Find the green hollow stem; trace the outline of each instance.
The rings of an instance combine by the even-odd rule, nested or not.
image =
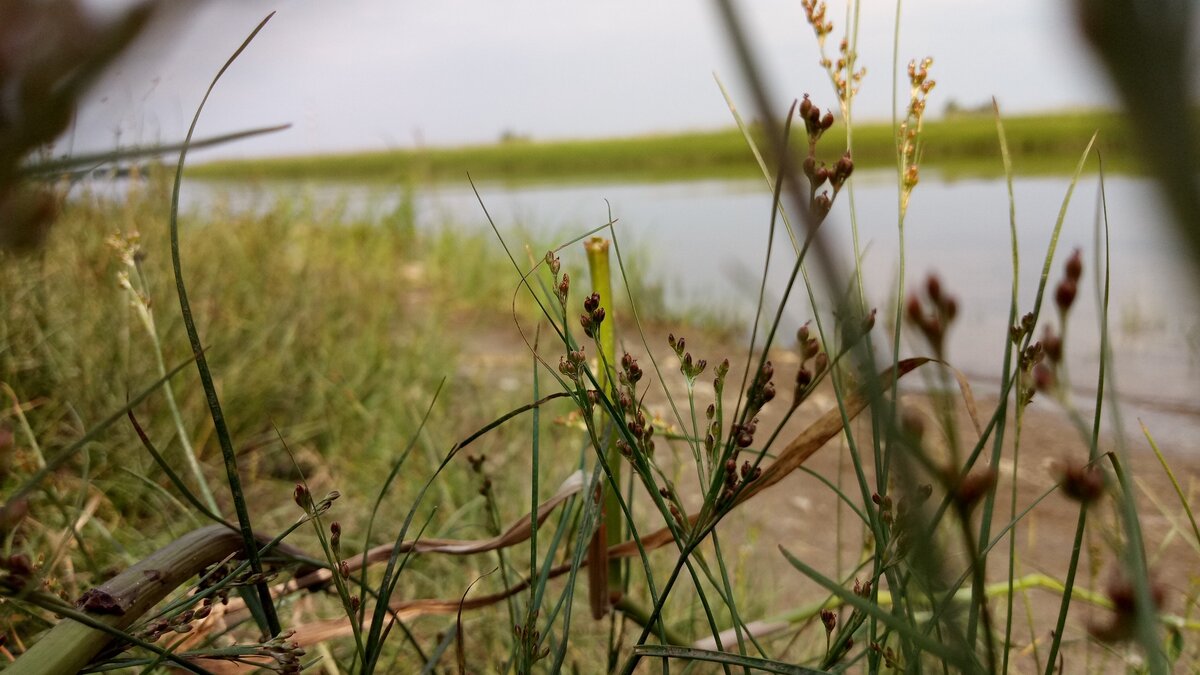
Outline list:
[[[600,295],[600,307],[605,311],[605,319],[600,325],[597,337],[597,343],[601,353],[600,364],[616,364],[612,281],[609,251],[611,242],[601,237],[593,237],[584,242],[593,290]],[[603,493],[606,545],[610,547],[620,544],[624,539],[622,529],[619,525],[623,520],[618,496],[612,490],[607,490]],[[613,473],[613,485],[620,485],[620,473],[623,460],[616,447],[617,434],[610,434],[605,450],[607,462]],[[620,560],[611,559],[608,563],[608,584],[610,589],[620,588],[622,581]],[[600,389],[606,393],[612,386],[609,367],[601,367],[598,373],[597,381]]]

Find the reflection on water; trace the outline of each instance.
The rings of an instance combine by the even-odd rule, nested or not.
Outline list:
[[[479,190],[490,214],[503,233],[525,232],[544,241],[568,239],[607,222],[610,205],[624,249],[640,251],[638,260],[652,267],[648,276],[664,283],[668,301],[751,317],[769,237],[770,192],[762,181],[721,181],[545,186],[482,186]],[[1104,180],[1112,245],[1110,331],[1117,361],[1116,382],[1129,402],[1129,412],[1171,428],[1155,431],[1165,443],[1190,439],[1196,417],[1196,375],[1200,373],[1200,324],[1195,281],[1167,224],[1153,185],[1144,179],[1117,176]],[[947,343],[950,359],[980,382],[981,392],[994,391],[1006,337],[1012,273],[1008,194],[1003,179],[949,181],[925,174],[913,197],[905,226],[908,288],[915,288],[931,270],[938,272],[946,289],[958,297],[960,312]],[[1076,384],[1095,381],[1100,352],[1095,285],[1099,179],[1091,175],[1080,180],[1066,215],[1049,281],[1051,290],[1071,249],[1083,249],[1085,279],[1069,321],[1069,369]],[[884,316],[892,313],[898,271],[897,196],[893,176],[883,173],[856,175],[854,195],[867,298]],[[185,188],[185,209],[221,200],[233,208],[267,208],[276,198],[301,196],[319,207],[336,205],[344,215],[385,214],[401,203],[403,191],[378,185],[273,183],[253,187],[191,181]],[[1014,189],[1020,268],[1020,313],[1031,310],[1049,242],[1070,181],[1066,177],[1017,178]],[[419,227],[488,228],[487,221],[469,185],[423,187],[413,199]],[[769,298],[779,299],[795,259],[790,241],[780,229],[768,278]],[[843,193],[823,231],[851,263],[849,194]],[[813,314],[805,294],[798,291],[788,303],[783,335],[790,335]],[[1057,323],[1050,294],[1043,316]],[[915,340],[907,349],[923,351]]]

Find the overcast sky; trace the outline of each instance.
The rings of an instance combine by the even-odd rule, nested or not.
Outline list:
[[[292,0],[285,2],[211,0],[203,3],[175,3],[102,82],[79,114],[74,139],[76,149],[180,139],[210,79],[261,18],[274,9],[278,13],[225,76],[205,110],[199,133],[206,135],[283,122],[295,125],[289,131],[208,152],[204,157],[301,153],[488,142],[509,131],[542,139],[610,136],[728,126],[732,121],[713,78],[714,71],[725,80],[744,109],[750,109],[712,3],[701,0],[600,0],[573,2],[547,0],[408,2],[389,0]],[[901,71],[909,59],[934,56],[932,76],[938,83],[929,108],[939,113],[950,99],[975,106],[995,95],[1008,113],[1107,105],[1111,92],[1077,36],[1069,10],[1073,3],[1041,0],[908,0],[902,7],[900,43]],[[791,99],[808,92],[827,108],[834,101],[799,0],[758,0],[740,3],[783,111]],[[862,0],[859,61],[869,69],[857,105],[859,118],[890,118],[894,1]],[[830,51],[845,28],[845,4],[832,0],[828,13],[835,25]]]

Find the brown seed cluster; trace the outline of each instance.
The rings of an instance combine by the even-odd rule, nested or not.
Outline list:
[[[1022,378],[1019,394],[1021,403],[1026,404],[1031,401],[1035,391],[1053,392],[1059,389],[1059,381],[1065,357],[1065,345],[1062,335],[1048,324],[1043,327],[1042,339],[1032,343],[1021,352],[1019,366]],[[1078,285],[1082,277],[1083,267],[1081,252],[1077,247],[1064,263],[1062,278],[1056,286],[1054,296],[1060,322],[1064,331],[1070,310],[1078,294]],[[1010,337],[1015,345],[1033,333],[1036,320],[1032,312],[1023,316],[1019,324],[1010,328]]]
[[[813,28],[817,35],[818,39],[823,42],[826,37],[833,31],[833,26],[832,22],[826,20],[827,6],[823,0],[802,0],[801,5],[805,13],[806,19]]]
[[[948,328],[957,316],[958,306],[956,298],[943,290],[941,281],[937,275],[931,274],[927,277],[924,290],[928,303],[928,309],[922,299],[916,292],[910,293],[906,305],[906,313],[909,320],[925,338],[929,343],[934,354],[939,359],[945,357],[945,338]]]
[[[693,360],[692,354],[686,351],[686,340],[682,337],[676,339],[673,333],[668,335],[668,343],[680,361],[680,368],[681,372],[690,384],[706,369],[707,363],[704,359]]]
[[[578,350],[571,350],[564,356],[560,357],[559,371],[570,380],[578,385],[582,385],[584,372],[586,365],[586,357],[584,353],[584,346],[581,345]]]
[[[653,422],[648,420],[637,391],[637,385],[644,375],[638,363],[628,352],[621,357],[619,372],[617,376],[618,382],[617,407],[633,441],[633,445],[627,439],[619,439],[616,443],[618,449],[627,459],[632,459],[635,448],[646,456],[653,455],[655,445],[653,440],[654,430]]]
[[[801,362],[797,374],[793,397],[792,409],[798,408],[811,392],[817,381],[829,368],[829,359],[827,353],[822,351],[816,337],[810,335],[809,326],[806,322],[797,332],[797,344]]]
[[[719,500],[719,504],[726,505],[731,503],[735,495],[747,485],[761,477],[762,469],[748,461],[744,461],[739,468],[737,461],[738,452],[736,450],[733,456],[724,463],[724,477],[723,488]],[[750,423],[750,427],[754,426],[755,422]]]
[[[993,467],[984,467],[975,470],[960,478],[956,474],[950,477],[952,487],[951,494],[957,506],[964,511],[969,511],[994,489],[998,478],[998,472]]]
[[[1090,504],[1100,499],[1106,493],[1106,480],[1103,471],[1094,464],[1076,462],[1067,460],[1058,462],[1054,470],[1065,494],[1069,498],[1083,504]]]
[[[1078,293],[1078,284],[1081,278],[1083,269],[1081,252],[1077,247],[1064,264],[1064,276],[1056,288],[1055,293],[1055,301],[1060,313],[1065,315],[1070,309],[1073,304]]]
[[[554,293],[559,302],[561,309],[565,312],[569,295],[570,283],[570,279],[568,274],[564,272],[559,276],[561,265],[559,257],[555,255],[553,251],[548,251],[543,258],[552,275]]]
[[[851,51],[848,40],[844,37],[839,43],[839,57],[835,63],[826,55],[825,44],[834,27],[833,23],[826,18],[827,10],[826,2],[820,0],[802,0],[801,4],[807,21],[813,29],[816,36],[821,57],[819,63],[828,73],[835,86],[844,111],[848,110],[850,101],[859,91],[858,83],[865,77],[866,69],[850,72],[857,55]]]
[[[808,143],[808,152],[802,163],[802,169],[809,182],[811,207],[814,214],[819,220],[823,220],[828,214],[836,197],[854,170],[854,163],[848,150],[831,167],[817,158],[817,144],[826,131],[834,125],[834,117],[831,111],[827,111],[822,115],[819,108],[810,99],[806,93],[799,105],[798,114],[805,124]],[[823,188],[827,182],[831,191]]]
[[[746,413],[746,418],[753,418],[768,403],[776,397],[776,389],[772,380],[774,373],[774,368],[770,360],[764,362],[754,378],[747,392]],[[744,447],[739,443],[739,447]]]
[[[605,309],[600,306],[601,299],[598,293],[594,292],[584,300],[584,312],[580,318],[581,326],[586,336],[593,338],[598,338],[600,327],[605,318]]]
[[[307,486],[302,483],[297,483],[293,492],[293,499],[298,506],[310,517],[314,517],[322,515],[330,509],[333,502],[340,498],[340,492],[336,490],[331,491],[323,498],[319,501],[314,502],[313,498]]]
[[[928,95],[937,83],[928,77],[928,71],[934,61],[930,56],[918,62],[914,60],[908,64],[908,75],[910,82],[910,100],[905,119],[900,124],[898,138],[901,160],[901,211],[906,212],[912,191],[919,182],[919,165],[922,147],[921,136]]]
[[[541,639],[541,634],[537,627],[538,611],[534,610],[529,616],[524,626],[519,624],[514,625],[514,634],[530,662],[525,665],[530,665],[547,657],[550,652],[549,646],[538,649]]]
[[[717,446],[717,440],[722,438],[723,430],[720,415],[722,408],[722,397],[725,378],[730,368],[729,360],[725,359],[717,366],[714,381],[715,401],[707,407],[706,412],[707,431],[704,441],[705,448],[710,466],[716,461]]]
[[[1088,631],[1094,638],[1107,643],[1119,642],[1132,638],[1135,633],[1138,613],[1137,606],[1137,591],[1132,579],[1125,572],[1115,572],[1111,578],[1104,592],[1112,605],[1112,613],[1107,623],[1095,622],[1088,624]],[[1152,579],[1149,582],[1150,601],[1152,605],[1151,611],[1157,612],[1164,606],[1166,598],[1166,588]]]

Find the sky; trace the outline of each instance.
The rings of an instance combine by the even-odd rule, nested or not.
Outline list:
[[[210,150],[195,158],[258,156],[487,143],[507,132],[538,139],[585,138],[719,128],[733,123],[713,76],[723,79],[744,111],[751,107],[713,3],[700,0],[608,0],[601,2],[459,0],[400,2],[393,0],[292,0],[285,2],[211,0],[201,3],[169,3],[153,25],[96,86],[80,110],[69,142],[76,151],[181,139],[211,78],[258,22],[272,10],[277,14],[225,75],[207,104],[198,131],[200,137],[285,122],[294,125],[288,131]],[[900,9],[900,79],[909,60],[933,56],[931,75],[938,83],[928,106],[936,116],[950,100],[973,107],[996,97],[1005,113],[1108,106],[1113,93],[1075,31],[1069,3],[1040,0],[907,0]],[[782,113],[792,99],[809,92],[821,107],[833,107],[834,97],[799,0],[738,2]],[[897,4],[880,0],[863,0],[859,22],[860,63],[868,69],[855,107],[858,119],[890,119],[893,95],[892,54]],[[832,0],[827,13],[835,28],[827,49],[834,53],[847,25],[845,3]]]

